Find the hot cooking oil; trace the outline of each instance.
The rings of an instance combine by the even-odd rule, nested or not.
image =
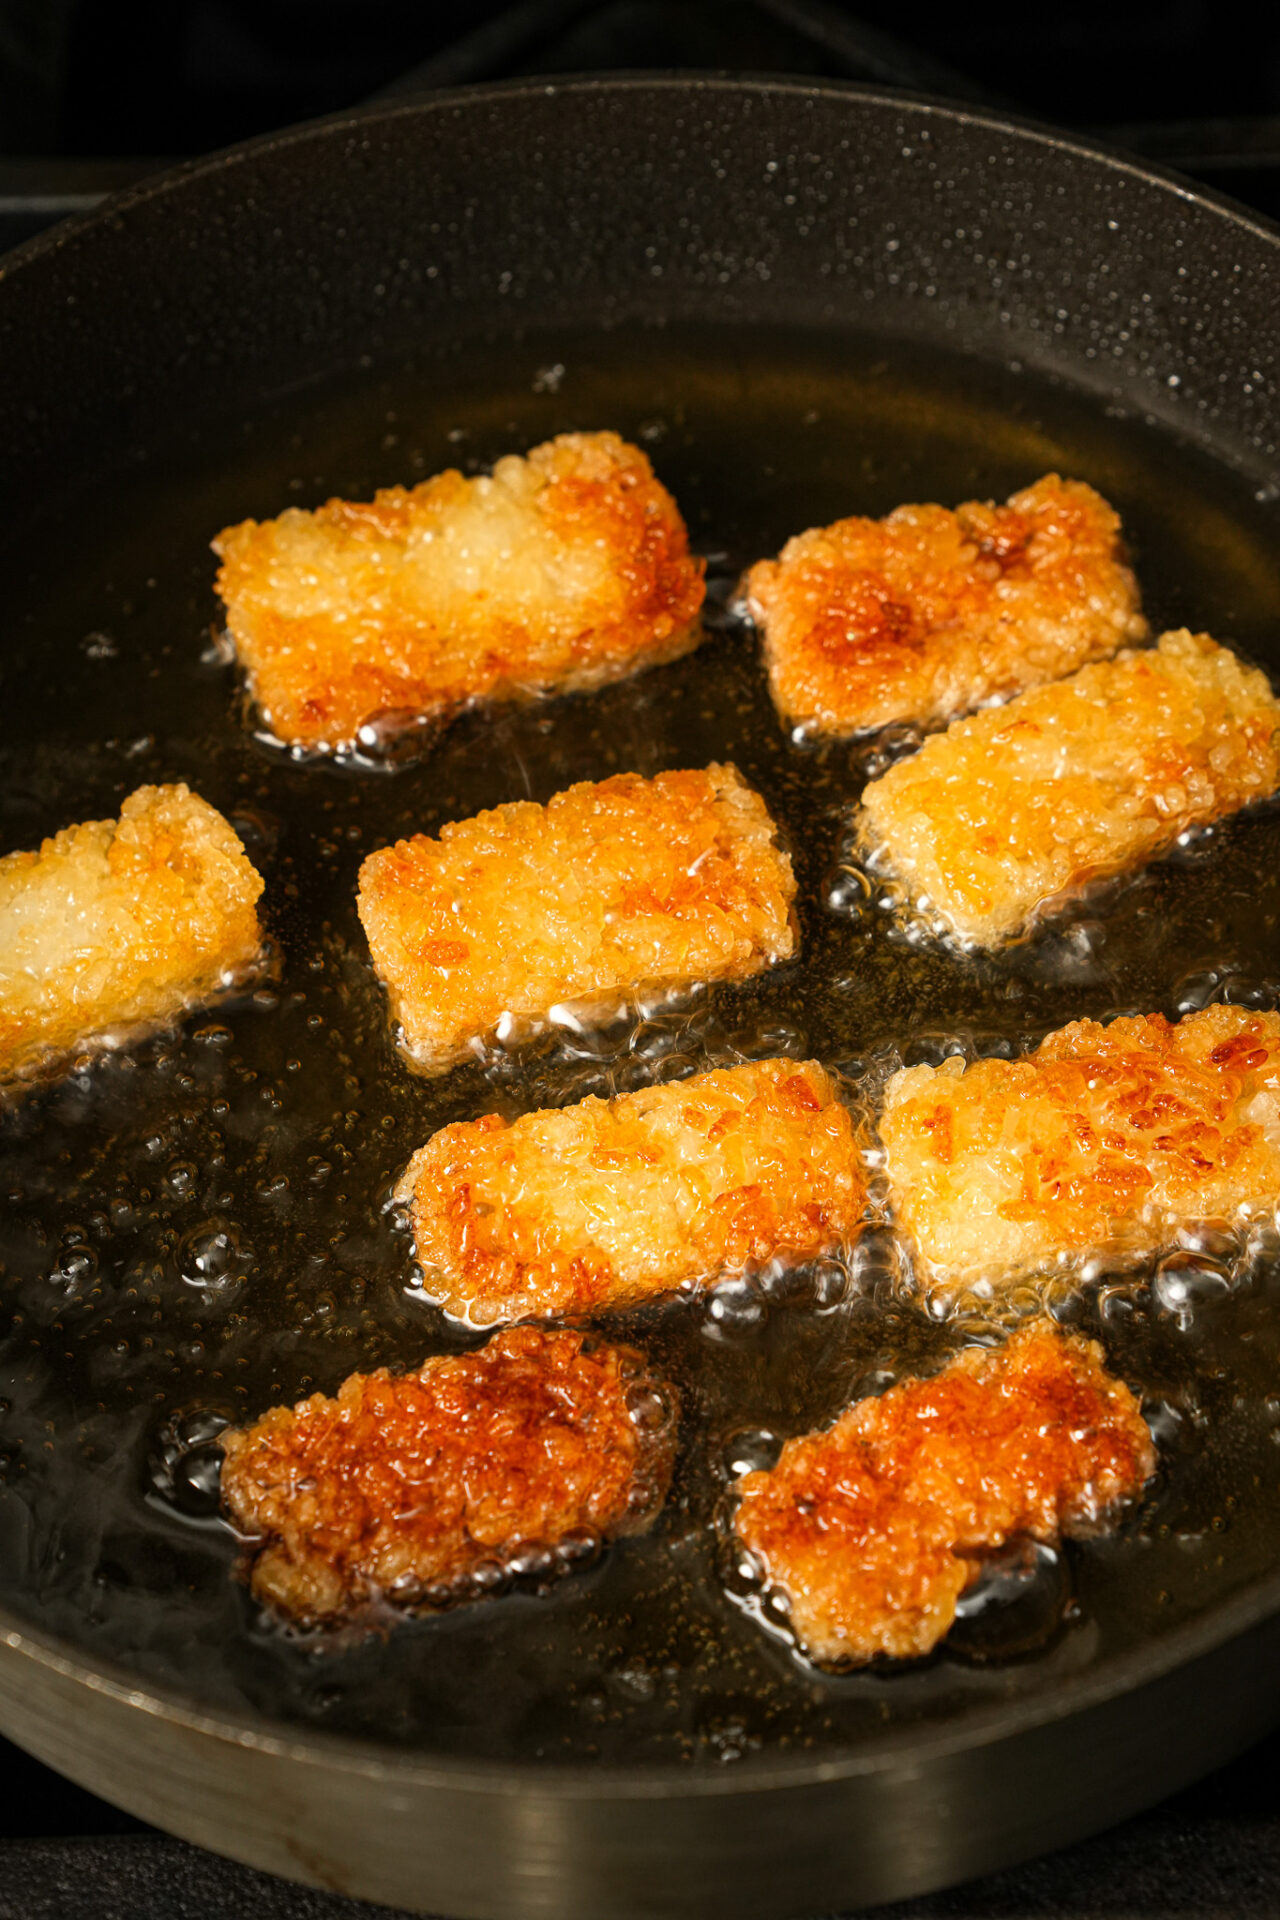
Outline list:
[[[282,397],[245,421],[207,423],[91,501],[51,503],[42,534],[8,557],[0,793],[5,850],[117,807],[143,781],[185,780],[230,817],[267,881],[264,915],[281,960],[270,981],[23,1096],[0,1116],[0,1602],[83,1652],[221,1709],[449,1756],[721,1767],[838,1750],[1056,1686],[1236,1592],[1271,1568],[1280,1527],[1280,1278],[1269,1242],[1244,1261],[1205,1246],[1152,1274],[1099,1274],[1051,1295],[1058,1317],[1103,1338],[1112,1365],[1143,1393],[1165,1464],[1144,1506],[1114,1538],[990,1567],[947,1647],[921,1666],[838,1676],[807,1668],[735,1573],[726,1522],[734,1479],[799,1432],[1041,1302],[936,1304],[916,1292],[892,1234],[875,1224],[843,1263],[759,1274],[613,1322],[674,1380],[684,1413],[677,1478],[658,1526],[543,1594],[525,1590],[376,1632],[291,1633],[257,1611],[234,1574],[238,1545],[217,1515],[218,1432],[272,1405],[479,1339],[426,1303],[389,1190],[415,1147],[448,1121],[581,1099],[768,1053],[817,1056],[865,1093],[889,1067],[957,1049],[1018,1050],[1073,1017],[1196,1007],[1217,996],[1273,1005],[1279,979],[1280,815],[1241,817],[999,955],[966,956],[904,931],[895,905],[847,861],[847,820],[863,784],[912,739],[817,746],[789,739],[772,708],[753,637],[734,608],[741,571],[806,526],[911,501],[1002,497],[1052,468],[1095,484],[1122,512],[1154,630],[1189,623],[1280,666],[1280,511],[1246,480],[1148,423],[1063,387],[866,338],[671,329],[484,343]],[[227,522],[490,461],[564,429],[612,427],[646,447],[709,563],[708,640],[688,658],[592,695],[465,716],[444,733],[369,740],[347,764],[292,757],[256,734],[219,637],[209,537]],[[748,981],[494,1047],[436,1082],[405,1071],[355,914],[356,871],[370,850],[487,807],[630,769],[644,774],[732,759],[778,820],[800,880],[801,957]]]

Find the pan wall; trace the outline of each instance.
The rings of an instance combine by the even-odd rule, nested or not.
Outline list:
[[[548,1789],[530,1774],[481,1781],[337,1752],[331,1743],[235,1737],[214,1723],[143,1706],[139,1697],[109,1683],[92,1689],[46,1650],[0,1637],[0,1725],[33,1753],[87,1787],[177,1835],[291,1879],[412,1911],[476,1920],[663,1920],[670,1915],[785,1920],[907,1897],[1018,1862],[1112,1824],[1224,1762],[1272,1726],[1280,1706],[1280,1627],[1270,1619],[1202,1657],[1121,1697],[1083,1706],[1069,1718],[1010,1730],[976,1746],[940,1747],[749,1791],[636,1792]]]
[[[1278,240],[1263,224],[1127,163],[1090,156],[1047,134],[1019,137],[960,111],[849,88],[643,78],[476,91],[310,126],[192,166],[12,255],[0,276],[0,484],[17,508],[37,506],[44,488],[83,484],[166,441],[183,422],[423,344],[527,327],[698,319],[902,331],[995,359],[1054,371],[1174,424],[1268,481],[1280,433],[1265,369],[1274,362],[1280,321],[1270,287]]]

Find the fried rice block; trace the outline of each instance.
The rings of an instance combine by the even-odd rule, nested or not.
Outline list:
[[[275,1407],[248,1427],[223,1434],[222,1499],[231,1521],[253,1541],[250,1584],[257,1597],[304,1625],[332,1621],[377,1601],[403,1607],[442,1605],[492,1592],[513,1572],[566,1570],[606,1538],[645,1529],[665,1498],[674,1447],[674,1416],[668,1391],[649,1377],[642,1355],[625,1347],[592,1345],[582,1333],[521,1327],[500,1333],[479,1351],[430,1358],[415,1373],[352,1375],[333,1399],[317,1394],[293,1407]]]
[[[591,688],[677,656],[698,642],[704,563],[690,557],[682,517],[641,451],[610,432],[562,435],[522,456],[499,459],[490,477],[468,479],[453,469],[411,488],[386,488],[365,504],[334,499],[314,512],[291,508],[269,522],[246,521],[222,531],[213,544],[222,561],[217,584],[227,610],[228,628],[262,719],[278,739],[313,748],[345,748],[380,717],[446,719],[467,704]]]
[[[409,1208],[427,1292],[451,1313],[479,1325],[537,1315],[602,1312],[685,1287],[709,1284],[775,1257],[801,1262],[841,1248],[855,1236],[867,1200],[853,1127],[828,1075],[819,1064],[770,1059],[608,1099],[589,1098],[570,1108],[532,1112],[507,1125],[497,1114],[444,1128],[413,1156],[395,1196]]]
[[[789,1440],[774,1470],[743,1476],[735,1519],[736,1533],[770,1583],[790,1600],[790,1623],[799,1643],[820,1664],[861,1666],[877,1655],[911,1659],[928,1653],[951,1628],[960,1594],[979,1576],[982,1556],[1021,1536],[1045,1543],[1103,1531],[1119,1504],[1137,1495],[1156,1468],[1155,1450],[1134,1394],[1105,1371],[1100,1347],[1038,1321],[996,1351],[968,1348],[933,1378],[911,1380],[851,1407],[829,1430]]]
[[[518,1023],[543,1019],[558,1005],[649,985],[743,978],[794,953],[794,877],[763,802],[730,765],[670,773],[648,779],[631,773],[573,786],[543,805],[514,802],[371,854],[360,871],[359,910],[376,968],[388,990],[407,1056],[425,1071],[441,1072],[466,1055],[470,1042]]]
[[[1006,706],[957,722],[864,789],[859,826],[864,851],[907,883],[918,906],[965,942],[995,946],[1087,883],[1139,866],[1170,848],[1181,834],[1272,794],[1280,780],[1280,707],[1265,677],[1208,637],[1181,631],[1164,635],[1155,649],[1123,652],[1064,681],[1021,694]]]
[[[1142,1256],[1171,1244],[1179,1227],[1202,1219],[1235,1223],[1280,1204],[1280,1015],[1213,1005],[1172,1025],[1160,1015],[1118,1019],[1106,1026],[1084,1019],[1049,1035],[1029,1057],[912,1067],[896,1074],[886,1086],[881,1127],[895,1218],[912,1239],[927,1274],[964,1280],[1098,1254]]]
[[[761,561],[746,576],[748,608],[761,631],[774,701],[785,722],[813,733],[848,735],[900,721],[927,726],[1064,675],[1148,634],[1134,577],[1125,561],[1118,515],[1092,487],[1049,474],[1002,505],[971,501],[952,511],[936,505],[902,505],[882,520],[851,518],[793,537],[777,561]]]
[[[15,852],[0,861],[0,1080],[36,1074],[60,1055],[107,1032],[160,1022],[207,998],[249,967],[263,942],[255,907],[264,886],[231,826],[212,806],[179,784],[141,787],[124,801],[119,819],[87,822],[64,829],[33,852]]]

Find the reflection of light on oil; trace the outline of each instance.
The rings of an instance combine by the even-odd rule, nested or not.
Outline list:
[[[1231,637],[1261,653],[1280,629],[1275,502],[1158,434],[1064,390],[846,339],[689,336],[668,327],[660,339],[627,334],[502,345],[304,395],[131,478],[97,504],[92,554],[54,530],[9,584],[16,663],[0,722],[8,844],[114,811],[125,782],[186,776],[259,841],[282,968],[275,1008],[240,1000],[168,1037],[119,1050],[5,1113],[0,1138],[2,1594],[52,1632],[224,1706],[445,1754],[666,1760],[750,1768],[758,1748],[828,1754],[880,1732],[886,1681],[871,1674],[832,1680],[785,1657],[785,1610],[724,1598],[725,1477],[756,1435],[777,1441],[831,1421],[849,1398],[938,1365],[959,1343],[992,1343],[1039,1298],[1145,1390],[1167,1467],[1152,1517],[1106,1548],[1107,1581],[1080,1584],[1081,1622],[1043,1653],[1084,1663],[1231,1591],[1235,1574],[1212,1555],[1249,1527],[1280,1538],[1275,1468],[1279,1417],[1275,1231],[1257,1222],[1231,1248],[1179,1247],[1162,1278],[1093,1264],[944,1302],[918,1287],[893,1235],[874,1223],[843,1260],[735,1280],[717,1319],[711,1293],[626,1316],[617,1330],[651,1354],[685,1401],[677,1486],[652,1535],[611,1548],[573,1582],[485,1574],[509,1595],[397,1628],[394,1641],[290,1639],[252,1613],[229,1576],[238,1546],[212,1514],[217,1425],[338,1385],[347,1374],[477,1343],[413,1290],[411,1242],[382,1209],[408,1157],[435,1128],[498,1108],[508,1116],[781,1052],[848,1069],[855,1112],[907,1058],[1020,1051],[1068,1019],[1268,993],[1280,896],[1280,815],[1257,815],[1180,849],[1146,878],[1073,908],[1057,931],[990,959],[895,935],[901,900],[841,848],[841,825],[883,757],[914,750],[908,736],[797,751],[776,720],[751,634],[729,604],[744,568],[803,527],[916,500],[1001,497],[1051,468],[1088,478],[1123,512],[1155,625],[1231,616]],[[639,434],[715,565],[709,640],[689,658],[602,693],[457,720],[446,735],[383,721],[363,760],[321,765],[256,740],[233,713],[234,671],[207,649],[208,532],[239,517],[492,458],[578,424]],[[803,935],[800,962],[678,1005],[626,1005],[601,1023],[567,1015],[430,1083],[399,1063],[352,903],[361,854],[492,806],[511,768],[539,801],[577,780],[703,764],[730,757],[766,800],[797,857]],[[1006,1665],[995,1628],[988,1664],[941,1661],[892,1682],[940,1724],[981,1701],[1043,1685],[1037,1659]],[[388,408],[413,425],[413,447],[380,448]],[[1225,1537],[1212,1529],[1228,1481],[1242,1499]],[[558,391],[531,391],[539,368],[570,369]],[[1013,1589],[973,1613],[1012,1621]],[[89,659],[80,641],[102,632],[117,655]],[[48,727],[50,676],[58,682],[58,737]]]

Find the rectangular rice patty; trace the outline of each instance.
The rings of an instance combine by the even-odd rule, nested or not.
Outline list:
[[[1003,707],[957,722],[864,789],[858,823],[861,846],[876,864],[904,879],[916,904],[963,940],[984,947],[997,945],[1086,883],[1139,866],[1170,848],[1185,830],[1214,821],[1272,793],[1280,780],[1280,707],[1265,677],[1208,637],[1183,630],[1164,635],[1153,650],[1126,651],[1060,682],[1021,694]]]
[[[222,1499],[229,1517],[252,1540],[251,1583],[255,1595],[302,1623],[327,1622],[376,1601],[411,1607],[480,1597],[530,1558],[563,1572],[604,1539],[645,1528],[663,1503],[674,1450],[675,1416],[669,1392],[649,1376],[643,1356],[628,1348],[594,1345],[581,1333],[521,1327],[497,1335],[479,1351],[430,1358],[415,1373],[352,1375],[332,1398],[317,1394],[293,1407],[275,1407],[249,1426],[223,1434]]]
[[[1050,1034],[1028,1058],[910,1067],[887,1084],[880,1127],[894,1212],[929,1276],[969,1280],[1098,1253],[1142,1255],[1171,1244],[1180,1225],[1205,1218],[1232,1223],[1280,1204],[1280,1015],[1216,1005],[1172,1025],[1160,1015],[1117,1019],[1105,1027],[1085,1019]]]
[[[1047,1543],[1102,1530],[1120,1503],[1137,1495],[1156,1467],[1155,1450],[1134,1394],[1104,1370],[1101,1347],[1037,1322],[994,1352],[970,1348],[932,1378],[909,1380],[850,1408],[829,1430],[788,1440],[775,1469],[743,1476],[735,1529],[768,1580],[790,1599],[790,1623],[801,1646],[825,1665],[861,1665],[878,1656],[913,1659],[929,1652],[954,1624],[957,1599],[981,1572],[981,1556],[1023,1536]]]
[[[410,1059],[428,1072],[441,1072],[465,1056],[471,1043],[497,1031],[505,1017],[537,1021],[561,1003],[648,986],[743,978],[788,957],[796,950],[791,911],[796,882],[763,802],[730,765],[661,774],[650,780],[632,773],[575,785],[542,804],[511,803],[371,854],[360,869],[359,913]]]
[[[271,732],[290,744],[333,749],[352,746],[366,722],[445,718],[469,703],[594,687],[679,655],[698,642],[704,563],[690,557],[683,519],[642,452],[609,432],[567,435],[496,463],[491,477],[468,479],[453,469],[413,487],[384,489],[370,502],[330,501],[312,513],[292,507],[270,522],[247,521],[222,531],[213,544],[223,561],[217,579],[237,655],[247,670],[250,693]]]
[[[1050,473],[1000,506],[972,500],[951,511],[937,505],[902,505],[882,520],[851,517],[792,538],[776,561],[760,561],[746,576],[748,608],[761,630],[774,701],[784,721],[803,730],[844,736],[899,721],[928,726],[1066,674],[1148,634],[1134,577],[1125,560],[1118,515],[1092,487]]]
[[[821,1065],[773,1058],[605,1100],[591,1097],[567,1109],[532,1112],[508,1124],[496,1115],[443,1128],[411,1160],[395,1196],[409,1207],[427,1292],[455,1315],[480,1326],[542,1314],[585,1313],[620,1307],[688,1285],[711,1282],[777,1256],[802,1261],[847,1245],[856,1232],[866,1198],[852,1122]]]
[[[209,804],[179,784],[141,787],[125,800],[118,820],[91,821],[65,828],[35,851],[12,853],[0,861],[0,1080],[35,1073],[69,1050],[109,1030],[163,1021],[206,998],[254,960],[262,944],[255,905],[264,885],[227,820]]]

